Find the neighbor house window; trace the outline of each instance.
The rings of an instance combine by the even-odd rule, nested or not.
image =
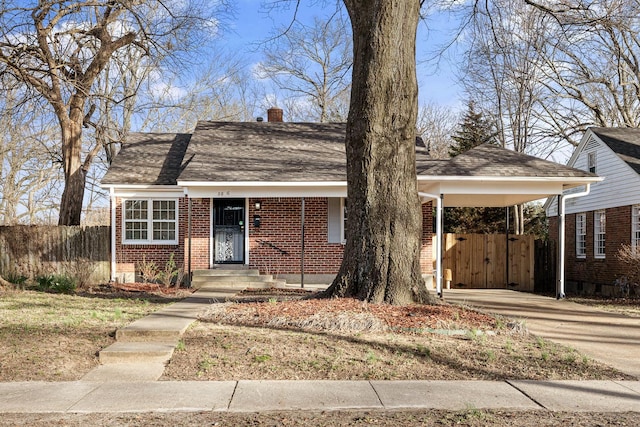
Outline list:
[[[343,243],[346,242],[346,233],[347,213],[347,206],[348,208],[347,199],[342,197],[341,202],[341,239]]]
[[[640,248],[640,205],[634,205],[632,208],[632,229],[631,244],[633,248]]]
[[[596,152],[589,152],[588,154],[587,152],[588,167],[588,171],[592,173],[596,173]]]
[[[594,211],[594,256],[597,258],[605,258],[605,244],[606,222],[606,215],[605,210]]]
[[[138,200],[124,200],[124,243],[140,243],[177,244],[177,200],[154,200],[140,199]]]
[[[576,224],[575,228],[576,234],[576,257],[581,258],[586,258],[586,213],[577,213],[576,216]]]

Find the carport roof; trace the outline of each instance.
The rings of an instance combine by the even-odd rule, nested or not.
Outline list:
[[[475,206],[509,206],[560,194],[565,190],[599,181],[603,179],[592,173],[548,161],[490,144],[483,144],[453,158],[445,161],[434,161],[418,172],[418,183],[419,191],[434,195],[444,195],[444,206],[470,207]]]

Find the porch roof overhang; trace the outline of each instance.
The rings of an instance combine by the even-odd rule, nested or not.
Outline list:
[[[533,177],[477,176],[440,176],[418,175],[418,189],[420,193],[426,193],[434,195],[442,195],[443,207],[505,207],[541,199],[556,195],[560,195],[571,188],[580,187],[604,180],[601,177]]]
[[[184,188],[184,193],[192,198],[255,198],[278,197],[347,197],[347,181],[308,181],[292,182],[246,181],[216,182],[200,182],[178,181],[178,185]]]

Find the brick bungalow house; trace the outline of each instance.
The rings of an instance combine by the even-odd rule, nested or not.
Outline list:
[[[189,271],[218,268],[233,264],[248,266],[293,282],[328,283],[336,275],[343,255],[345,212],[347,208],[346,159],[344,144],[345,123],[282,123],[282,109],[269,109],[267,122],[199,122],[192,134],[131,133],[102,181],[102,187],[110,191],[112,235],[111,280],[132,281],[138,271],[137,266],[143,259],[163,266],[172,254],[177,264]],[[432,248],[440,251],[442,206],[504,206],[547,197],[593,180],[595,175],[493,146],[482,146],[447,161],[432,160],[418,138],[416,142],[418,191],[422,201],[423,225],[421,261],[422,271],[429,284],[434,273]],[[440,258],[437,256],[435,280],[439,291],[442,276]],[[433,199],[436,206],[436,239],[433,243]]]
[[[637,248],[640,242],[640,129],[632,128],[608,128],[594,127],[588,129],[569,161],[568,166],[592,172],[604,177],[604,181],[591,186],[591,190],[588,194],[576,199],[567,200],[564,212],[566,231],[565,269],[567,289],[572,292],[581,293],[612,294],[616,280],[625,275],[625,268],[615,256],[623,243]],[[550,222],[551,239],[558,240],[558,202],[556,197],[549,199],[545,206]]]

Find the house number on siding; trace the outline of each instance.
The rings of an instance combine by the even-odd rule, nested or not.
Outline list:
[[[231,192],[229,191],[218,191],[217,194],[218,197],[221,197],[226,195],[227,196],[231,195]]]

